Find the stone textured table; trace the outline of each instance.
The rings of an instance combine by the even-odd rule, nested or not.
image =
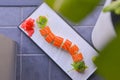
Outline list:
[[[40,0],[0,0],[0,34],[7,36],[17,42],[18,46],[17,47],[18,52],[16,56],[17,56],[17,73],[16,80],[72,80],[53,62],[52,61],[52,60],[48,58],[48,56],[39,48],[25,35],[18,29],[18,25],[28,16],[44,1]],[[97,7],[94,12],[89,15],[81,24],[77,25],[73,25],[73,28],[78,31],[79,34],[85,38],[92,46],[91,37],[91,33],[93,29],[97,19],[98,19],[99,14],[103,6],[104,2],[104,0],[97,6]],[[101,79],[98,75],[94,74],[87,80],[101,80]]]

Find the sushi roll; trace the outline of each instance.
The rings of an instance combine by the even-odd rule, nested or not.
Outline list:
[[[78,53],[73,55],[72,56],[74,62],[79,62],[83,60],[83,56],[82,53]]]
[[[71,48],[72,42],[70,40],[66,39],[66,40],[62,46],[62,50],[63,49],[67,51],[69,51],[70,46]]]
[[[45,27],[39,30],[39,31],[42,36],[46,36],[50,33],[52,33],[49,26],[45,26]]]
[[[46,17],[45,16],[41,16],[37,18],[37,24],[40,29],[39,31],[42,36],[44,37],[47,42],[52,44],[53,45],[58,48],[61,48],[66,51],[69,52],[69,53],[71,56],[73,60],[72,67],[73,65],[73,69],[79,72],[84,72],[87,67],[85,64],[84,59],[83,61],[83,56],[81,52],[79,52],[79,48],[76,44],[72,44],[72,42],[68,39],[67,38],[64,42],[64,38],[61,37],[56,35],[51,31],[49,26],[45,26],[47,25],[47,21],[48,21]]]
[[[64,39],[62,37],[56,36],[54,40],[53,45],[59,48],[60,48],[62,44]]]
[[[76,54],[79,50],[78,46],[74,44],[75,45],[72,45],[69,49],[69,53],[72,55]]]
[[[52,32],[48,34],[45,38],[45,39],[48,43],[52,43],[54,41],[55,37],[55,36]]]

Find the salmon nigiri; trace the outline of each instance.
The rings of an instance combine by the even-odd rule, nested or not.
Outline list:
[[[50,43],[54,41],[55,36],[52,32],[48,34],[45,39],[48,43]]]
[[[83,60],[83,55],[80,53],[79,53],[72,55],[72,57],[74,62],[78,62]]]
[[[49,27],[50,26],[48,26],[44,27],[44,28],[39,30],[39,31],[42,36],[47,36],[50,32],[51,34],[51,31]]]
[[[78,46],[74,44],[75,45],[71,45],[73,46],[69,48],[69,53],[72,55],[76,54],[79,50]]]
[[[67,39],[63,44],[62,47],[63,49],[69,51],[70,46],[71,48],[72,42],[71,41]]]
[[[62,37],[56,36],[55,37],[53,44],[55,46],[59,48],[60,48],[62,44],[64,39]]]

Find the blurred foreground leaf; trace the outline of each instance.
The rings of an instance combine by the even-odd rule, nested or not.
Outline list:
[[[105,80],[119,80],[120,78],[120,24],[116,25],[117,27],[117,38],[113,39],[101,52],[99,56],[96,58],[95,63],[98,68],[97,71],[98,75],[99,74],[105,78]]]
[[[78,23],[79,22],[89,14],[98,4],[100,0],[45,0],[46,3],[57,12],[64,17],[70,21],[74,23]]]
[[[114,0],[116,1],[112,1],[111,4],[110,4],[103,9],[104,12],[110,12],[110,11],[120,15],[120,0]]]
[[[118,37],[114,39],[101,51],[99,56],[96,58],[95,63],[98,68],[97,71],[97,73],[104,77],[105,80],[118,80],[120,79],[119,75],[120,69],[120,27],[119,23],[117,26],[119,26],[117,30]],[[46,3],[57,12],[62,15],[62,16],[75,23],[78,23],[79,22],[89,14],[95,7],[99,2],[99,0],[45,0]]]

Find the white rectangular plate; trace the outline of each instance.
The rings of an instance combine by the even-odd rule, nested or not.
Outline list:
[[[73,63],[71,56],[65,51],[61,49],[59,49],[55,47],[50,44],[47,43],[44,38],[40,35],[39,31],[39,27],[38,29],[36,22],[35,25],[35,33],[30,38],[45,52],[52,60],[56,62],[56,64],[58,64],[63,71],[74,80],[84,80],[88,79],[88,78],[96,69],[96,68],[92,61],[92,57],[97,55],[97,53],[84,39],[75,32],[75,30],[74,30],[59,16],[45,3],[43,3],[38,9],[34,11],[32,15],[27,18],[32,18],[36,20],[37,17],[38,19],[38,16],[43,15],[41,16],[46,16],[48,19],[48,24],[46,25],[50,26],[50,27],[54,34],[55,34],[64,38],[64,39],[68,39],[74,43],[75,44],[77,44],[80,49],[80,50],[82,53],[83,54],[85,63],[88,67],[85,71],[84,73],[78,73],[77,71],[71,70],[72,68],[71,64]],[[21,25],[19,27],[26,35],[26,32],[20,27]]]

